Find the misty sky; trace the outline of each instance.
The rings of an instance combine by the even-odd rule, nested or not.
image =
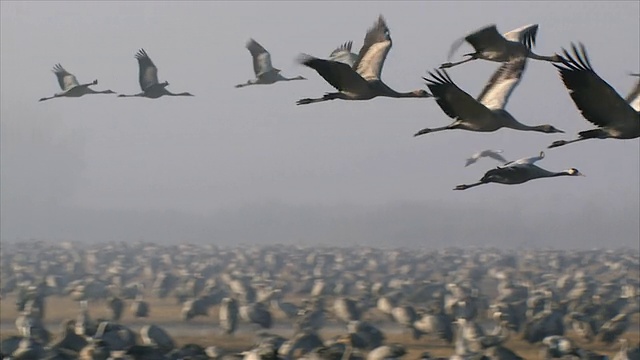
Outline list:
[[[567,134],[546,134],[505,129],[486,134],[456,130],[412,137],[421,128],[443,126],[451,122],[433,99],[376,99],[361,102],[335,101],[296,107],[299,98],[316,97],[335,90],[314,71],[295,62],[299,52],[325,58],[338,45],[351,39],[357,53],[368,29],[381,13],[385,16],[393,42],[381,78],[398,92],[426,88],[422,77],[445,61],[451,42],[487,24],[496,23],[502,33],[532,22],[540,24],[535,51],[548,56],[578,40],[585,44],[595,71],[624,97],[636,83],[629,73],[640,71],[640,5],[639,1],[495,2],[362,2],[265,2],[21,2],[1,1],[1,41],[1,237],[3,241],[29,238],[87,240],[207,241],[225,243],[265,242],[431,246],[456,245],[491,245],[577,247],[638,246],[640,207],[640,148],[638,140],[591,140],[554,149],[545,149],[553,140],[574,138],[578,132],[592,128],[574,106],[555,69],[550,63],[530,61],[520,85],[515,90],[506,108],[517,120],[529,125],[552,124]],[[486,158],[465,169],[465,157],[486,148],[503,149],[508,160],[532,156],[544,149],[547,156],[537,165],[555,172],[574,166],[587,176],[536,180],[519,186],[490,184],[464,191],[451,190],[458,184],[475,182],[497,162]],[[36,101],[60,91],[51,67],[59,62],[82,83],[98,79],[95,89],[130,94],[139,92],[136,52],[143,47],[158,67],[160,81],[169,81],[169,91],[194,93],[195,97],[148,99],[99,95]],[[244,45],[251,36],[271,52],[273,64],[287,77],[302,75],[310,80],[236,89],[232,86],[254,78],[250,55]],[[475,98],[499,64],[478,60],[449,70],[451,78]],[[456,53],[456,59],[472,49],[467,43]]]

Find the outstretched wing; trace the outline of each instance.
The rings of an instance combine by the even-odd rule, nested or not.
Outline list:
[[[329,59],[330,60],[341,62],[353,67],[354,63],[357,61],[358,55],[351,52],[352,46],[352,40],[341,45],[331,52]]]
[[[528,48],[530,49],[535,45],[536,37],[539,25],[537,24],[529,24],[513,30],[508,32],[503,35],[505,39],[512,41],[520,42]]]
[[[144,91],[148,88],[157,84],[158,84],[158,75],[157,77],[158,70],[157,68],[149,57],[144,49],[140,49],[134,57],[138,60],[139,66],[139,83],[142,90]]]
[[[436,74],[429,72],[433,79],[422,78],[427,82],[428,87],[436,100],[436,101],[443,111],[452,119],[481,119],[489,116],[491,111],[453,83],[446,71],[436,70]]]
[[[631,106],[635,111],[640,112],[640,78],[639,78],[634,89],[632,89],[625,99]],[[631,74],[634,76],[640,76],[639,74]]]
[[[562,79],[574,103],[588,121],[600,127],[612,126],[619,127],[636,127],[639,120],[638,112],[605,81],[597,75],[591,66],[584,45],[580,44],[580,52],[573,43],[572,45],[575,58],[563,49],[565,56],[561,60],[563,65],[553,64],[559,71]]]
[[[270,53],[266,49],[253,39],[252,38],[247,41],[246,46],[250,53],[253,59],[253,64],[254,72],[257,78],[263,74],[273,71],[279,72],[281,70],[273,68],[271,60]]]
[[[545,171],[532,164],[519,164],[507,167],[498,167],[487,171],[481,180],[482,182],[494,181],[504,183],[520,183],[525,182],[531,178],[532,173],[540,170]]]
[[[503,63],[492,76],[478,97],[477,100],[486,106],[491,109],[504,109],[508,101],[510,96],[515,88],[521,80],[524,71],[526,67],[527,57],[516,57],[507,62]]]
[[[329,60],[320,59],[306,54],[301,54],[298,60],[300,63],[315,70],[330,84],[339,91],[348,93],[349,92],[361,92],[368,87],[368,82],[357,73],[348,65],[340,62]]]
[[[499,161],[503,163],[505,163],[508,161],[497,151],[491,151],[491,150],[486,152],[486,156],[494,159]]]
[[[541,160],[545,157],[545,153],[541,151],[539,155],[538,156],[522,158],[514,161],[507,162],[503,165],[502,166],[498,166],[498,168],[502,168],[511,167],[519,165],[532,165]]]
[[[487,48],[504,41],[503,36],[499,33],[495,24],[491,24],[455,41],[450,48],[447,58],[450,60],[454,54],[465,41],[472,45],[476,52],[479,52]]]
[[[342,44],[336,48],[336,49],[331,52],[330,57],[332,57],[336,56],[341,53],[347,52],[351,52],[353,42],[351,41],[349,41]]]
[[[353,66],[358,74],[367,81],[380,80],[382,68],[387,55],[392,45],[389,28],[381,14],[373,27],[369,29],[365,37],[363,45],[359,52],[357,60]]]
[[[52,70],[56,76],[60,87],[64,92],[74,87],[79,85],[78,81],[74,75],[66,71],[60,64],[55,64]]]

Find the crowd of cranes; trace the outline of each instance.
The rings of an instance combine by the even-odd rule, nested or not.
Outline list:
[[[366,360],[417,359],[417,349],[421,360],[437,359],[422,351],[445,349],[452,360],[607,359],[595,350],[616,353],[614,360],[640,359],[640,346],[637,342],[637,317],[640,306],[640,255],[637,250],[565,250],[445,249],[309,248],[280,245],[219,247],[215,245],[162,245],[145,242],[94,244],[25,241],[18,243],[4,243],[0,258],[0,297],[3,313],[15,305],[17,335],[4,337],[0,343],[0,358],[52,360],[222,360]],[[180,338],[196,328],[208,337],[180,346]],[[540,357],[523,356],[523,346],[540,352]],[[241,345],[230,340],[244,337],[255,342]],[[143,293],[152,302],[141,301]]]
[[[368,100],[378,97],[403,98],[433,98],[445,114],[455,121],[446,126],[419,130],[414,137],[440,131],[458,129],[477,132],[493,132],[502,128],[551,134],[564,132],[549,124],[539,125],[525,125],[505,110],[506,104],[521,80],[529,59],[550,62],[558,69],[560,76],[574,103],[585,119],[597,126],[595,129],[581,131],[575,140],[556,140],[547,148],[553,148],[588,139],[632,139],[640,137],[640,80],[626,98],[621,97],[606,81],[599,77],[591,65],[585,46],[572,44],[573,55],[563,49],[563,56],[556,54],[550,56],[538,55],[532,51],[538,30],[538,24],[527,25],[503,34],[492,24],[474,32],[454,42],[448,56],[448,61],[465,41],[476,51],[464,55],[467,59],[456,62],[446,62],[429,74],[430,78],[424,78],[430,93],[423,89],[400,93],[386,85],[380,78],[384,62],[392,46],[392,38],[384,17],[380,15],[373,26],[366,33],[363,44],[358,54],[351,52],[353,41],[346,42],[332,51],[326,60],[302,53],[298,59],[299,63],[313,69],[338,92],[327,92],[321,97],[300,99],[295,104],[303,105],[332,100]],[[581,172],[573,168],[559,172],[553,172],[540,168],[530,161],[518,161],[487,171],[478,183],[471,185],[459,185],[453,190],[460,190],[485,183],[519,184],[538,178],[561,176],[580,176]],[[445,70],[476,59],[501,63],[476,100],[458,87]],[[289,78],[282,75],[280,70],[272,65],[270,53],[254,39],[249,39],[246,46],[252,56],[255,78],[234,86],[238,88],[253,85],[265,85],[283,81],[306,80],[303,76]],[[117,97],[144,97],[154,99],[164,96],[193,96],[190,92],[174,93],[167,90],[168,82],[158,81],[158,69],[143,48],[135,56],[139,65],[139,84],[142,92],[131,95],[121,94]],[[96,91],[90,88],[99,81],[81,84],[58,63],[54,68],[62,92],[39,99],[43,101],[60,97],[78,97],[90,94],[115,94],[112,90]]]

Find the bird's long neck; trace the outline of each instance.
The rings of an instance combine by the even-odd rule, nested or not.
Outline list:
[[[481,185],[486,184],[486,182],[480,181],[475,183],[469,184],[458,185],[454,190],[464,190]]]
[[[287,81],[302,80],[306,80],[305,78],[301,76],[297,76],[297,77],[290,78],[284,77],[281,78],[285,81]]]
[[[118,95],[118,97],[144,97],[144,92],[136,94],[129,95],[125,94],[122,94]]]
[[[544,177],[552,177],[567,176],[571,176],[571,175],[568,171],[564,170],[566,171],[556,172],[548,172],[548,174]],[[548,310],[551,311],[551,310],[550,306]],[[550,302],[547,303],[550,304]]]
[[[506,127],[518,130],[527,131],[546,132],[545,130],[545,126],[541,125],[533,126],[529,126],[521,123],[509,116],[507,121],[505,121],[505,127]]]
[[[169,96],[191,96],[191,94],[187,92],[177,93],[172,93],[168,91],[167,90],[165,94]]]
[[[446,130],[454,129],[456,127],[451,124],[446,126],[435,128],[426,128],[421,130],[414,134],[414,137],[430,133],[435,132]]]
[[[560,61],[557,56],[549,56],[539,55],[529,50],[529,52],[528,57],[532,59],[539,60],[547,61],[552,62],[560,62]]]

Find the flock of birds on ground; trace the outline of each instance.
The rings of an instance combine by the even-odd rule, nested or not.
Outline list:
[[[551,134],[564,132],[549,124],[530,126],[518,122],[505,108],[510,96],[522,78],[528,59],[552,62],[556,68],[573,101],[585,119],[597,126],[593,129],[581,131],[576,139],[555,141],[547,147],[552,148],[589,139],[632,139],[640,137],[640,81],[625,99],[597,74],[591,66],[585,46],[572,44],[573,55],[563,49],[564,56],[556,54],[549,56],[538,55],[531,50],[535,44],[538,24],[527,25],[503,34],[498,33],[496,25],[487,26],[455,42],[449,54],[449,59],[465,41],[474,47],[474,52],[466,54],[467,59],[455,63],[447,62],[429,74],[430,78],[423,78],[431,93],[421,89],[408,92],[396,92],[381,80],[382,67],[392,44],[389,28],[381,15],[373,26],[367,32],[358,55],[351,52],[352,42],[348,42],[335,49],[326,60],[303,54],[299,58],[300,63],[315,70],[322,78],[337,90],[316,98],[305,98],[296,102],[301,105],[338,99],[347,100],[368,100],[378,97],[405,98],[434,98],[445,114],[455,121],[443,127],[421,129],[414,136],[441,131],[459,129],[478,132],[493,132],[502,128]],[[549,171],[534,165],[543,155],[506,163],[488,171],[477,183],[456,186],[454,190],[462,190],[487,183],[520,184],[534,179],[561,176],[584,176],[581,172],[574,168],[559,172]],[[455,84],[445,69],[477,59],[501,63],[476,100]],[[174,93],[167,91],[168,81],[158,82],[158,70],[143,48],[135,56],[139,65],[139,82],[142,92],[131,95],[118,94],[118,97],[144,97],[154,99],[164,96],[194,96],[188,92]],[[282,81],[305,80],[302,76],[286,78],[272,65],[270,53],[255,40],[251,39],[245,44],[253,59],[255,78],[235,87],[272,84]],[[63,91],[40,101],[61,97],[78,97],[88,94],[114,94],[112,90],[95,91],[89,87],[97,84],[97,79],[90,83],[80,84],[75,77],[58,64],[53,70]],[[473,155],[476,160],[485,153]]]
[[[623,336],[637,326],[640,299],[640,253],[634,250],[588,251],[469,249],[424,250],[361,248],[309,248],[280,245],[224,247],[185,244],[165,246],[145,242],[96,244],[29,242],[2,245],[0,291],[5,310],[9,298],[14,299],[19,315],[15,322],[19,334],[2,340],[0,354],[6,359],[157,360],[200,359],[288,360],[409,359],[406,346],[389,340],[386,331],[404,331],[417,344],[431,344],[452,349],[451,360],[523,360],[506,342],[517,337],[539,348],[539,359],[608,359],[584,347],[597,340],[618,353],[613,360],[640,359],[640,344],[629,344]],[[198,318],[209,334],[218,333],[218,339],[202,345],[191,343],[179,347],[167,328],[176,327],[176,322],[154,323],[154,319],[173,310],[186,327]],[[61,319],[46,303],[57,296],[78,303],[76,318]],[[246,349],[228,348],[224,342],[243,332],[251,334],[256,344]],[[154,310],[147,298],[174,300],[176,306]],[[424,352],[419,360],[438,359]],[[90,313],[88,303],[94,304]]]

